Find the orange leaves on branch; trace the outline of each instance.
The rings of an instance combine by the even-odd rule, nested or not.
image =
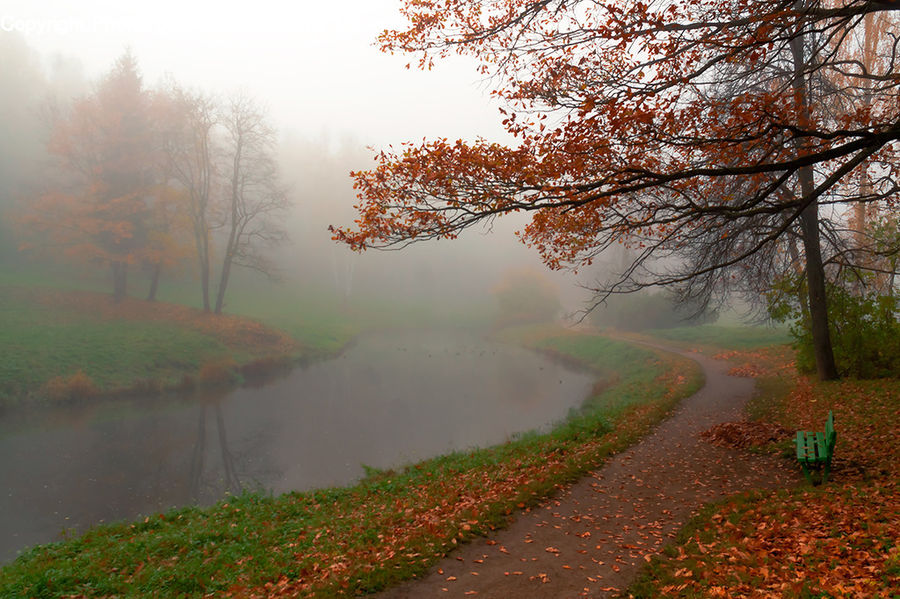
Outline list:
[[[357,228],[333,228],[334,238],[357,249],[400,245],[424,239],[454,237],[464,228],[509,212],[531,211],[533,219],[520,238],[539,250],[548,266],[589,264],[597,252],[623,240],[646,252],[684,249],[708,230],[753,230],[762,211],[794,210],[779,193],[799,166],[795,143],[804,144],[803,158],[812,157],[825,171],[837,168],[858,150],[859,135],[887,130],[900,118],[900,81],[855,79],[854,86],[870,89],[880,111],[820,112],[799,119],[800,100],[785,69],[789,39],[815,28],[840,43],[853,44],[854,35],[838,35],[846,22],[823,13],[799,14],[789,5],[743,0],[732,2],[686,0],[658,3],[635,0],[601,0],[589,3],[518,0],[406,0],[400,10],[409,22],[407,28],[383,32],[379,40],[384,50],[420,53],[423,68],[451,52],[473,56],[494,85],[492,96],[500,101],[502,124],[516,141],[508,148],[480,140],[470,144],[441,140],[381,153],[375,169],[353,174],[360,200]],[[807,67],[823,77],[840,68],[826,51]],[[738,248],[755,245],[730,236],[722,242]],[[788,173],[781,183],[772,185],[776,173]],[[731,266],[731,256],[722,252],[724,267]],[[869,10],[860,4],[848,10]]]

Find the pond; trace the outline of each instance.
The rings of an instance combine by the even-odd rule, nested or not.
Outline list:
[[[364,466],[390,468],[449,452],[501,443],[520,432],[548,428],[579,406],[588,394],[594,378],[519,347],[488,341],[465,331],[420,331],[365,335],[339,357],[297,369],[262,386],[195,393],[188,397],[123,398],[72,406],[6,411],[0,424],[0,562],[10,562],[23,548],[60,539],[64,531],[81,531],[92,525],[161,512],[175,506],[213,503],[225,495],[247,489],[275,493],[349,484],[364,476]]]

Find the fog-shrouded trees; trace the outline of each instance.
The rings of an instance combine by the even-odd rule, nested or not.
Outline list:
[[[261,107],[245,92],[238,92],[222,101],[201,92],[193,92],[172,85],[167,92],[170,112],[164,145],[170,171],[186,198],[200,281],[203,310],[220,314],[224,308],[226,294],[233,267],[244,267],[268,274],[274,271],[265,256],[266,247],[285,241],[286,233],[278,221],[289,207],[289,201],[282,184],[276,159],[277,136]],[[217,287],[213,288],[217,240],[222,245]]]
[[[357,249],[402,245],[423,239],[452,238],[467,227],[511,212],[531,212],[532,220],[519,234],[554,268],[587,266],[604,250],[623,242],[636,256],[621,275],[597,284],[598,299],[655,285],[672,285],[697,301],[721,295],[753,274],[769,278],[772,261],[803,271],[819,377],[835,378],[825,291],[828,264],[836,257],[827,249],[828,221],[819,211],[839,212],[854,203],[894,202],[900,166],[895,156],[900,135],[900,78],[896,76],[900,47],[897,30],[884,35],[870,52],[880,58],[867,62],[846,59],[846,48],[859,43],[867,16],[900,12],[900,2],[861,0],[826,2],[815,0],[672,0],[664,3],[639,0],[461,0],[452,3],[408,0],[401,9],[410,27],[381,34],[382,49],[415,53],[424,67],[453,52],[474,57],[481,73],[490,78],[514,144],[436,140],[381,151],[376,168],[353,174],[360,198],[356,227],[334,229],[335,238]],[[855,103],[847,99],[854,89],[864,89],[869,102]],[[862,167],[870,174],[866,188],[857,184]]]
[[[149,111],[149,96],[144,88],[134,55],[125,53],[91,94],[76,101],[68,113],[60,115],[54,125],[47,150],[59,159],[64,172],[55,186],[32,203],[23,221],[47,235],[49,247],[82,261],[110,268],[114,297],[118,302],[126,296],[128,266],[143,262],[150,247],[150,214],[148,199],[154,192],[157,181],[154,170],[157,160]]]
[[[167,163],[167,169],[185,195],[187,213],[189,217],[204,311],[209,312],[211,308],[210,284],[211,280],[211,247],[215,216],[216,154],[216,141],[215,134],[218,123],[218,109],[216,101],[210,96],[201,92],[191,92],[176,85],[171,85],[160,95],[160,102],[165,114],[162,127],[163,138],[162,143]]]
[[[194,253],[204,311],[220,313],[225,305],[225,296],[232,268],[239,265],[269,272],[264,253],[266,247],[286,238],[276,219],[289,207],[274,158],[277,137],[261,109],[244,93],[223,102],[205,93],[187,90],[170,81],[153,91],[144,87],[134,56],[127,51],[92,93],[75,101],[70,110],[56,114],[47,151],[58,158],[60,169],[43,195],[29,203],[22,220],[42,241],[32,243],[50,252],[111,268],[114,298],[120,302],[126,295],[127,271],[132,264],[150,269],[149,300],[156,298],[161,272]],[[214,294],[211,287],[217,273],[219,282]],[[218,272],[215,262],[221,256]]]
[[[222,312],[231,271],[234,266],[242,266],[267,274],[272,274],[272,267],[263,252],[265,247],[285,241],[286,232],[276,219],[282,217],[288,206],[288,199],[279,177],[275,151],[275,131],[268,123],[260,107],[244,93],[236,93],[222,108],[221,123],[226,132],[223,142],[223,169],[227,180],[223,207],[226,214],[224,235],[225,241],[214,310],[217,315]]]

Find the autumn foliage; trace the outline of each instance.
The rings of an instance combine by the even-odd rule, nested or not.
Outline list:
[[[119,302],[127,295],[127,275],[139,267],[152,273],[147,299],[154,301],[162,271],[176,266],[195,252],[204,310],[211,311],[210,286],[214,274],[218,275],[214,312],[223,312],[232,267],[246,267],[271,275],[274,266],[266,260],[265,249],[284,240],[286,236],[278,221],[289,205],[275,159],[276,131],[269,125],[264,111],[246,94],[235,94],[229,103],[215,101],[208,95],[189,92],[173,84],[153,90],[144,86],[135,57],[127,51],[91,93],[53,111],[48,151],[57,161],[46,180],[43,193],[29,201],[20,218],[29,234],[21,249],[40,250],[56,260],[63,256],[80,264],[111,269],[114,296]],[[212,261],[221,247],[222,257],[218,274]]]
[[[822,163],[839,179],[866,155],[896,175],[892,144],[899,136],[896,79],[885,72],[865,73],[834,63],[800,66],[808,76],[839,77],[848,85],[866,85],[875,102],[829,115],[806,114],[792,79],[765,73],[784,65],[789,42],[818,28],[829,41],[818,43],[813,52],[835,52],[857,43],[857,25],[865,13],[890,8],[849,1],[843,10],[817,2],[748,1],[710,2],[684,0],[659,4],[640,2],[497,1],[483,2],[407,2],[402,11],[410,23],[409,29],[387,31],[379,38],[384,51],[417,53],[424,68],[452,52],[473,56],[483,74],[492,76],[495,97],[505,103],[503,124],[519,143],[512,148],[493,143],[438,140],[380,152],[378,168],[353,175],[360,195],[358,230],[336,229],[337,238],[359,248],[425,237],[451,237],[476,220],[516,210],[534,211],[534,221],[521,235],[552,264],[589,262],[615,226],[640,238],[677,241],[714,224],[725,212],[759,208],[763,198],[775,199],[781,188],[800,167]],[[795,198],[772,210],[791,210],[804,205]],[[798,156],[794,144],[803,142],[803,156]],[[741,203],[736,196],[756,193]],[[687,211],[689,198],[697,211]]]
[[[32,205],[23,219],[26,225],[49,236],[48,246],[62,249],[65,254],[83,263],[112,268],[114,296],[119,300],[126,294],[127,267],[147,261],[157,262],[165,258],[165,244],[159,234],[152,230],[154,197],[160,190],[152,168],[155,163],[151,123],[149,117],[149,96],[143,88],[133,55],[125,54],[92,94],[76,102],[69,114],[57,116],[47,150],[59,158],[64,170],[61,179]]]
[[[44,384],[43,391],[50,400],[55,402],[86,399],[96,396],[99,392],[98,388],[91,379],[81,370],[70,376],[58,376],[51,379]]]

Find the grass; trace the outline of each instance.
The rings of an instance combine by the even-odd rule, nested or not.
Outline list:
[[[95,291],[100,285],[82,283],[80,291],[43,283],[40,277],[6,274],[0,277],[0,403],[49,398],[51,389],[63,390],[56,397],[70,397],[65,390],[73,376],[86,377],[100,394],[142,389],[154,391],[199,381],[203,367],[231,364],[231,373],[265,371],[267,363],[275,367],[287,361],[316,359],[334,355],[364,329],[440,326],[486,326],[491,317],[485,309],[445,311],[425,306],[369,302],[341,308],[328,296],[291,287],[261,286],[254,292],[236,285],[228,306],[237,313],[214,317],[189,306],[196,290],[183,285],[168,285],[162,301],[151,303],[128,297],[122,305],[115,305],[106,291]]]
[[[279,357],[302,355],[304,347],[282,333],[245,318],[230,316],[215,317],[184,307],[129,299],[120,304],[113,304],[108,295],[82,291],[64,291],[40,287],[0,286],[0,400],[11,402],[33,399],[67,398],[66,387],[74,377],[82,377],[100,394],[137,389],[158,390],[182,384],[189,379],[196,379],[203,369],[219,364],[245,365]]]
[[[649,330],[642,332],[646,335],[682,346],[698,346],[713,347],[719,350],[749,350],[790,343],[792,339],[787,329],[783,327],[737,326],[704,325],[700,326]]]
[[[649,565],[644,574],[628,591],[627,596],[636,598],[677,597],[895,597],[900,584],[900,547],[897,543],[900,533],[898,485],[895,480],[865,485],[842,484],[771,493],[744,493],[704,508],[681,532],[675,543]]]
[[[133,389],[154,391],[197,380],[203,367],[230,364],[245,372],[265,370],[270,361],[273,366],[297,359],[316,359],[334,355],[364,329],[418,326],[488,326],[493,313],[486,305],[450,304],[443,306],[358,298],[344,306],[330,294],[295,283],[276,283],[252,274],[236,273],[227,297],[225,318],[211,319],[186,308],[201,308],[197,282],[183,278],[163,277],[156,304],[128,298],[129,310],[115,310],[110,305],[108,284],[101,271],[37,264],[0,267],[0,403],[48,397],[46,386],[64,390],[74,376],[86,377],[96,390],[105,393]],[[248,334],[237,340],[227,330],[250,326],[248,318],[271,329],[271,336],[286,334],[294,344],[281,339],[267,341]],[[142,272],[131,275],[128,290],[137,297],[149,286]],[[222,324],[218,328],[212,325],[215,319]],[[176,311],[171,304],[183,307]]]
[[[80,538],[31,550],[0,571],[0,596],[45,597],[176,597],[268,595],[334,597],[370,592],[422,572],[457,544],[504,524],[515,510],[533,505],[596,466],[603,458],[639,439],[683,397],[701,386],[701,376],[693,363],[597,337],[551,329],[510,331],[504,337],[604,371],[620,367],[617,384],[600,392],[551,432],[524,434],[503,445],[446,455],[393,471],[373,472],[356,486],[272,497],[248,495],[228,499],[209,509],[188,508],[151,516],[139,522],[96,527]]]
[[[899,597],[900,579],[900,432],[896,424],[900,409],[900,383],[897,379],[821,381],[797,374],[788,352],[778,348],[748,352],[725,352],[737,369],[758,375],[758,392],[748,405],[749,417],[777,423],[789,429],[822,430],[829,410],[833,410],[838,436],[830,481],[827,485],[741,494],[705,508],[683,529],[678,539],[650,564],[624,597],[779,597],[796,598],[829,597]],[[792,444],[785,458],[794,464]],[[786,447],[772,446],[769,450],[782,453]]]

